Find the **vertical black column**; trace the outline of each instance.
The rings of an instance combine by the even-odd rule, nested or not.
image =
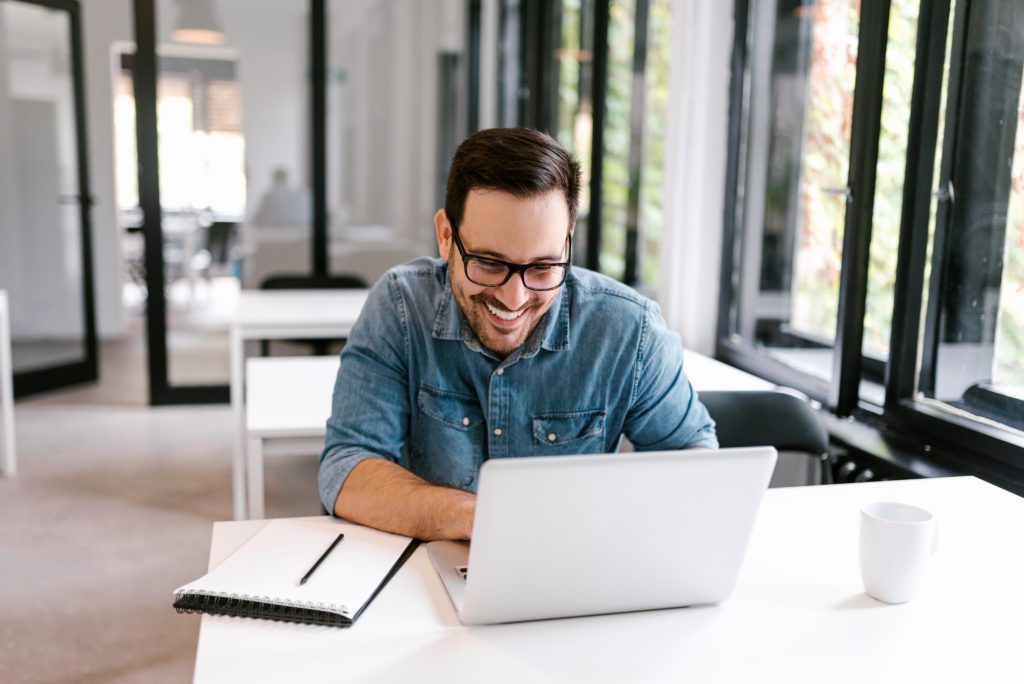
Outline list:
[[[748,30],[750,10],[750,0],[736,0],[734,7],[734,29],[730,63],[729,109],[728,120],[728,154],[727,158],[723,223],[722,254],[720,268],[720,285],[716,342],[716,357],[720,352],[721,343],[731,334],[732,313],[737,292],[739,265],[737,250],[739,229],[743,222],[743,215],[741,205],[740,179],[743,175],[745,164],[741,156],[746,126],[743,121],[749,116],[746,98],[748,78]]]
[[[311,115],[312,203],[312,267],[314,276],[321,277],[328,275],[327,232],[328,218],[327,201],[327,157],[326,107],[327,17],[326,0],[311,0],[310,10],[311,78]]]
[[[647,52],[648,21],[650,0],[636,0],[634,20],[634,37],[633,74],[631,94],[629,154],[628,158],[628,192],[626,226],[625,265],[623,281],[627,284],[634,285],[639,280],[640,256],[639,252],[640,230],[640,193],[642,184],[643,134],[644,123],[646,84],[645,75]]]
[[[467,11],[467,30],[466,35],[467,43],[467,86],[466,90],[467,100],[467,133],[471,134],[479,130],[480,90],[481,42],[482,20],[482,0],[469,0]]]
[[[610,12],[610,0],[596,0],[594,4],[595,16],[594,22],[593,61],[593,103],[590,200],[586,246],[586,267],[595,270],[599,269],[601,240],[604,133],[606,115],[605,106],[607,87],[608,59],[608,31]]]
[[[839,417],[849,415],[857,406],[862,367],[862,348],[869,268],[876,170],[877,164],[890,4],[889,0],[862,4],[859,31],[852,129],[850,142],[849,191],[845,224],[839,292],[838,317],[829,400],[830,406]]]
[[[136,49],[133,76],[133,85],[136,114],[139,202],[143,215],[143,232],[145,240],[144,260],[146,273],[147,299],[147,327],[149,386],[150,404],[160,404],[167,390],[167,351],[165,333],[166,306],[163,294],[164,278],[162,223],[160,199],[159,162],[157,131],[157,77],[155,0],[134,0],[134,14]]]
[[[950,14],[950,0],[935,0],[922,3],[919,16],[913,87],[912,92],[900,227],[900,234],[894,295],[893,322],[890,338],[890,357],[886,369],[886,409],[891,410],[903,399],[911,397],[916,389],[917,346],[927,251],[934,165],[938,156],[935,147],[939,122],[947,30]]]

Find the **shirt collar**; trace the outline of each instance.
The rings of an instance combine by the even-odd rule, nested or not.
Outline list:
[[[535,355],[541,348],[551,351],[566,351],[570,349],[570,317],[573,275],[570,270],[569,278],[559,291],[559,295],[548,311],[540,327],[533,333],[520,350],[512,353],[525,359]],[[432,335],[435,339],[452,340],[461,340],[476,351],[483,351],[482,346],[475,336],[455,298],[446,272],[433,328]]]

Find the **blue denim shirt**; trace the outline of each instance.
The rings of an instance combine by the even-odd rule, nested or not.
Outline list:
[[[503,359],[483,347],[473,333],[455,299],[449,283],[447,262],[440,259],[419,259],[392,269],[376,283],[341,355],[318,477],[322,502],[330,512],[350,470],[367,458],[386,458],[431,481],[475,492],[480,466],[487,458],[616,452],[623,434],[640,450],[717,447],[713,423],[682,370],[683,352],[679,337],[667,329],[655,303],[612,279],[574,267],[554,303],[526,343]]]

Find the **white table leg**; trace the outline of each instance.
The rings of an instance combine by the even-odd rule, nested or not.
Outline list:
[[[246,436],[244,406],[244,342],[236,322],[231,327],[230,394],[233,419],[235,424],[235,436],[233,454],[233,513],[236,520],[246,519],[247,512],[246,489]]]
[[[2,458],[0,462],[0,476],[15,477],[17,469],[16,462],[13,386],[13,363],[11,351],[8,300],[5,292],[0,292],[0,447]]]
[[[264,472],[263,439],[258,437],[248,439],[247,460],[247,468],[248,490],[247,495],[249,519],[262,519],[264,515]]]

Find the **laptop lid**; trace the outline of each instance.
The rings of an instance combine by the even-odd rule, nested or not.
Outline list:
[[[496,459],[483,464],[466,578],[459,617],[466,624],[483,624],[717,603],[727,598],[733,590],[761,500],[775,464],[776,452],[772,447],[755,448]],[[438,566],[447,586],[453,584],[451,569]]]

